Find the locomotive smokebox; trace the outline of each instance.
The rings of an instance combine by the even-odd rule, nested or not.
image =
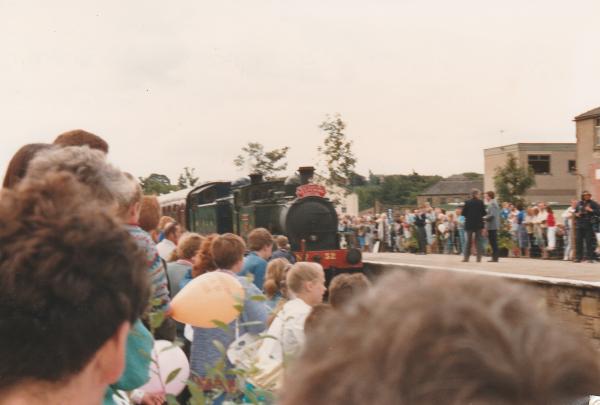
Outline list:
[[[305,167],[300,167],[298,170],[300,177],[300,181],[301,185],[303,185],[308,184],[313,177],[315,171],[314,167],[310,166],[303,166]]]
[[[261,173],[253,173],[249,175],[250,179],[250,184],[253,185],[262,183],[263,179],[263,174]]]

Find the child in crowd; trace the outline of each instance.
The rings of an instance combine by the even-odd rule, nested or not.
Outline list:
[[[275,242],[278,249],[272,253],[271,260],[275,259],[280,258],[286,259],[289,263],[293,264],[296,262],[296,258],[294,254],[290,251],[290,247],[289,242],[287,237],[280,235],[275,238]]]
[[[275,339],[264,339],[262,344],[257,354],[257,362],[256,367],[260,370],[257,375],[250,378],[253,384],[264,389],[277,390],[280,386],[287,361],[299,355],[303,347],[305,338],[304,333],[304,323],[313,306],[321,303],[326,290],[324,272],[320,264],[307,262],[298,262],[291,267],[286,277],[286,284],[295,297],[286,303],[276,317],[268,330],[267,335]]]
[[[218,342],[226,349],[234,340],[236,335],[242,335],[248,333],[255,335],[265,330],[268,311],[266,305],[262,302],[256,301],[253,297],[262,295],[260,290],[245,277],[239,275],[243,265],[245,251],[246,247],[243,239],[236,235],[228,233],[214,237],[211,247],[211,251],[214,262],[219,271],[237,279],[243,286],[245,293],[242,311],[238,319],[229,324],[229,332],[219,328],[204,328],[194,327],[190,361],[192,370],[195,376],[195,381],[205,390],[209,391],[215,389],[231,389],[235,384],[235,375],[226,375],[228,386],[222,387],[220,380],[209,378],[209,368],[214,366],[219,361],[224,358],[214,342]],[[223,395],[214,404],[220,404],[224,399]],[[225,358],[227,370],[231,368],[229,361]]]
[[[368,290],[371,285],[371,283],[364,274],[360,273],[348,274],[350,273],[343,273],[334,277],[331,281],[329,288],[329,302],[334,309],[340,309],[347,305],[352,300],[359,296]]]
[[[291,266],[287,260],[283,258],[276,259],[273,259],[267,264],[266,277],[263,288],[264,293],[267,298],[266,305],[273,311],[277,305],[283,298],[282,287],[285,282],[286,272]]]
[[[261,290],[263,287],[267,264],[267,260],[271,257],[273,246],[273,238],[270,232],[264,228],[256,228],[249,233],[247,238],[248,242],[248,248],[250,251],[244,260],[243,267],[240,273],[240,276],[244,276],[251,275],[253,278],[253,283]]]

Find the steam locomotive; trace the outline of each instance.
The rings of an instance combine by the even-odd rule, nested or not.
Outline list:
[[[274,235],[284,235],[288,237],[291,247],[298,260],[318,262],[327,270],[358,270],[362,268],[362,256],[360,250],[355,248],[342,248],[338,228],[338,218],[333,204],[326,196],[325,187],[310,182],[314,174],[314,167],[301,167],[298,174],[284,179],[265,181],[259,173],[233,182],[221,181],[209,182],[187,190],[183,190],[159,197],[163,214],[171,216],[185,224],[188,230],[202,234],[233,232],[245,238],[252,229],[260,227],[266,228]]]

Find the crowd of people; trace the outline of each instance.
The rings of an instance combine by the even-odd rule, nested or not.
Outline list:
[[[396,274],[372,283],[362,273],[336,275],[326,288],[324,269],[317,263],[297,262],[284,235],[275,237],[262,227],[252,230],[245,239],[233,234],[204,235],[188,232],[172,218],[161,217],[156,197],[144,196],[136,179],[108,161],[108,144],[96,135],[78,129],[61,135],[51,144],[24,145],[9,163],[0,198],[0,404],[113,404],[121,402],[157,405],[166,402],[165,392],[145,392],[142,388],[150,377],[151,349],[156,338],[182,345],[192,367],[191,382],[177,400],[193,403],[199,391],[207,404],[256,402],[288,405],[317,404],[582,404],[590,393],[599,392],[600,364],[590,342],[573,331],[558,329],[530,294],[515,285],[476,277],[438,275],[410,278]],[[204,327],[181,324],[171,318],[171,303],[194,279],[213,272],[238,281],[245,293],[238,317],[229,324]],[[473,201],[464,206],[466,241],[478,239],[485,222],[489,236],[496,217],[488,202],[487,210],[474,191]],[[433,222],[453,216],[426,207],[415,212],[407,232],[415,232],[422,243],[434,235],[433,226],[426,227],[428,214]],[[228,352],[245,342],[256,348],[242,361]],[[363,246],[372,246],[364,230],[356,235]],[[573,215],[593,212],[597,207],[590,203]],[[471,227],[469,217],[477,218],[477,226]],[[377,239],[386,241],[386,230]],[[242,367],[250,361],[250,371]]]
[[[467,261],[474,251],[479,259],[489,253],[492,261],[498,261],[500,256],[571,260],[575,262],[596,261],[599,253],[600,227],[600,208],[588,191],[583,192],[580,200],[572,200],[570,206],[558,213],[544,201],[528,206],[506,202],[499,204],[493,191],[486,192],[482,199],[479,190],[473,190],[471,199],[451,210],[433,207],[427,203],[413,210],[407,209],[400,215],[392,216],[391,212],[378,215],[353,217],[348,215],[341,215],[339,221],[339,230],[343,237],[343,243],[349,246],[357,247],[366,252],[408,252],[421,254],[438,253],[462,255]]]

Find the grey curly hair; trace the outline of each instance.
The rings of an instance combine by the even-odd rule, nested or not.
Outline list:
[[[87,186],[93,199],[103,202],[115,202],[121,205],[125,205],[135,197],[137,182],[131,177],[126,176],[123,172],[111,164],[107,162],[105,154],[98,150],[92,149],[87,146],[73,146],[61,148],[55,148],[39,152],[29,165],[26,176],[35,179],[42,179],[47,173],[65,171],[73,174],[77,180]]]

